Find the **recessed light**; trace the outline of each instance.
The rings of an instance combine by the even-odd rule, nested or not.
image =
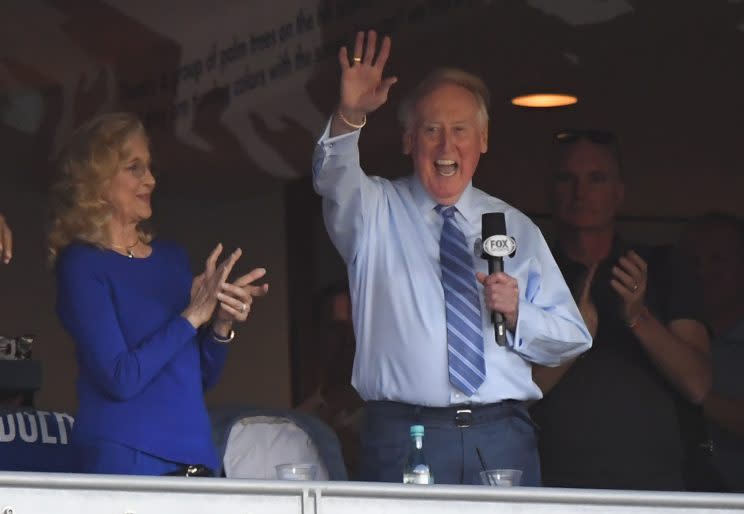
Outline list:
[[[565,94],[530,94],[528,95],[521,95],[516,97],[511,100],[511,104],[523,107],[542,108],[561,107],[571,105],[579,102],[576,96]]]

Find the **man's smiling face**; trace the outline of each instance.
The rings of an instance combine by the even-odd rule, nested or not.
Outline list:
[[[412,156],[414,170],[427,192],[438,204],[449,205],[456,203],[474,175],[480,156],[487,151],[487,121],[479,112],[479,105],[475,96],[465,88],[451,83],[443,83],[418,101],[415,106],[411,124],[404,134],[403,145],[404,153]]]

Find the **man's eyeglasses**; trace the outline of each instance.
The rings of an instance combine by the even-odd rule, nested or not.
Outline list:
[[[576,142],[581,139],[585,139],[593,143],[598,144],[607,145],[616,143],[617,139],[614,133],[606,130],[590,129],[564,129],[555,133],[553,138],[556,143],[565,144],[571,144]]]

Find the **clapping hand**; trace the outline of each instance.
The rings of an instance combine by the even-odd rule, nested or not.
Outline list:
[[[242,249],[236,249],[217,267],[217,262],[223,248],[220,242],[206,259],[205,271],[193,279],[191,291],[191,301],[182,314],[196,329],[211,320],[218,301],[217,297],[234,265],[242,253]]]
[[[621,298],[621,317],[628,326],[634,326],[643,312],[645,305],[645,294],[647,286],[647,263],[635,252],[631,250],[625,255],[619,258],[618,262],[612,269],[613,278],[609,283]]]
[[[253,282],[265,276],[266,272],[265,268],[255,268],[248,273],[238,278],[232,283],[224,283],[216,298],[220,301],[220,307],[216,316],[214,329],[221,335],[228,334],[233,322],[241,322],[246,320],[254,298],[266,295],[270,284],[253,285]]]
[[[8,264],[12,257],[12,233],[10,228],[7,224],[4,217],[0,213],[0,259],[3,263]]]
[[[576,288],[578,292],[577,306],[585,324],[592,338],[596,336],[599,322],[597,309],[591,298],[591,286],[599,263],[594,263],[587,271],[583,278],[583,282]]]

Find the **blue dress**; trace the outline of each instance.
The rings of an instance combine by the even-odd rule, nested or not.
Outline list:
[[[188,306],[193,277],[185,251],[177,245],[155,240],[148,258],[132,258],[86,244],[74,243],[61,253],[57,263],[57,310],[60,321],[75,341],[79,374],[77,385],[79,408],[72,433],[72,441],[79,453],[80,471],[123,474],[160,474],[173,470],[180,464],[202,464],[216,470],[218,463],[203,393],[216,382],[225,362],[227,348],[212,340],[208,330],[197,331],[180,313]]]

